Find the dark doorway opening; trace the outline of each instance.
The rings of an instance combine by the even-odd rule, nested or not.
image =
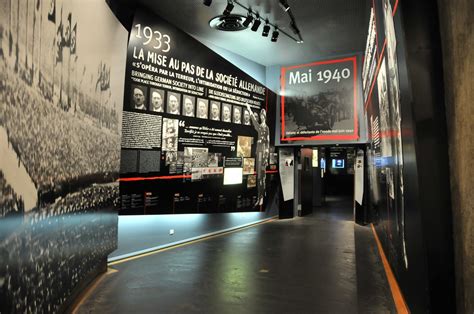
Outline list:
[[[300,149],[298,161],[299,171],[300,202],[301,206],[300,215],[303,216],[314,213],[318,215],[322,215],[326,218],[331,218],[354,221],[354,165],[358,147],[352,146],[322,146],[318,147],[305,147]]]

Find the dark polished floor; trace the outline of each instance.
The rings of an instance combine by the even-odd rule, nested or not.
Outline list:
[[[118,271],[105,277],[79,309],[80,313],[284,313],[389,313],[395,310],[382,265],[378,256],[374,239],[368,227],[355,226],[352,220],[352,202],[339,199],[328,200],[328,205],[315,211],[312,215],[296,219],[275,221],[120,264],[111,267]]]

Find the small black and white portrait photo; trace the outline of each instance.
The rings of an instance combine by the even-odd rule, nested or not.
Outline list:
[[[174,119],[164,118],[163,121],[163,126],[162,147],[162,151],[177,151],[178,149],[178,139],[179,121],[178,119]]]
[[[242,107],[234,105],[233,108],[233,123],[240,124],[242,124]]]
[[[178,138],[176,137],[166,137],[168,138],[163,138],[164,145],[162,148],[163,151],[177,151],[178,147]]]
[[[164,118],[163,121],[163,138],[170,137],[178,137],[179,121],[178,119],[174,119]]]
[[[176,164],[177,162],[177,152],[175,151],[168,151],[166,152],[165,165],[167,166],[171,164]]]
[[[177,119],[172,119],[164,118],[163,121],[163,126],[162,147],[162,151],[177,151],[178,147],[178,140],[179,124],[179,120]]]
[[[208,160],[208,167],[218,167],[219,157],[219,153],[209,153]]]
[[[153,112],[164,112],[164,90],[152,88],[151,87],[150,91],[149,110]]]
[[[167,95],[167,113],[172,114],[179,115],[180,113],[180,107],[181,95],[177,93],[172,92],[168,92]]]
[[[221,121],[226,122],[231,122],[231,114],[232,116],[231,109],[233,107],[229,104],[222,103],[222,117]]]
[[[220,108],[221,106],[220,102],[212,101],[211,100],[210,111],[210,119],[213,120],[220,121]]]
[[[144,86],[132,84],[131,87],[131,103],[130,105],[131,109],[140,110],[146,110],[147,108],[146,104],[147,94],[147,88]]]
[[[182,115],[188,117],[194,117],[195,115],[195,103],[196,99],[194,96],[184,95],[183,98],[183,108]]]
[[[207,119],[208,117],[208,100],[200,98],[198,98],[197,103],[197,111],[196,116],[199,118],[203,119]]]
[[[177,164],[182,164],[180,165],[184,164],[184,151],[178,151],[177,154]]]
[[[250,113],[247,109],[243,109],[243,124],[246,125],[251,125],[251,120]]]

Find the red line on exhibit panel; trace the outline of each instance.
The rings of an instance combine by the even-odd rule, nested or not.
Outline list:
[[[397,1],[395,2],[392,14],[392,16],[395,16],[395,14],[398,8],[399,0],[395,0]]]
[[[122,182],[130,182],[137,181],[156,180],[164,180],[181,179],[190,178],[193,176],[189,175],[176,175],[172,176],[165,176],[145,177],[139,177],[125,178],[121,178],[117,181]]]
[[[354,74],[353,72],[354,78],[354,132],[353,134],[357,140],[358,138],[358,119],[357,100],[357,75],[358,77],[357,68],[357,59],[354,55],[353,59],[354,67]]]
[[[367,100],[364,107],[366,112],[368,106],[369,100],[372,96],[374,86],[375,86],[376,79],[378,75],[383,57],[384,52],[387,44],[387,39],[385,39],[383,47],[380,55],[375,73],[374,72],[374,77],[372,81],[371,88],[367,97]]]
[[[293,69],[311,66],[328,64],[332,64],[346,62],[351,61],[356,57],[348,57],[346,58],[336,59],[330,60],[318,61],[304,64],[287,67],[285,68],[289,70],[292,69]]]
[[[369,103],[369,99],[371,98],[376,79],[378,75],[381,63],[387,43],[387,39],[385,38],[383,46],[380,55],[378,55],[378,49],[376,49],[376,52],[378,56],[378,61],[377,68],[374,74],[373,80],[371,86],[371,88],[368,95],[367,100],[364,106],[364,110],[367,111],[367,108]],[[376,18],[375,0],[373,2],[374,13],[374,17],[376,25],[376,47],[378,47],[378,36]],[[396,1],[393,8],[392,15],[394,17],[396,13],[398,8],[399,0],[396,0]]]
[[[280,81],[281,87],[281,139],[283,140],[285,136],[284,137],[285,131],[285,113],[284,109],[285,103],[285,81],[286,69],[283,67],[282,66],[281,73],[281,78],[280,76],[281,83]]]
[[[268,117],[268,96],[269,90],[270,89],[266,88],[266,113]]]
[[[350,135],[320,135],[309,137],[298,137],[286,138],[285,140],[303,141],[306,140],[329,140],[333,139],[338,140],[351,140],[356,139],[358,138],[353,135],[352,134]]]

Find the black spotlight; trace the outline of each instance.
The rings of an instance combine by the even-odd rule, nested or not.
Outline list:
[[[278,38],[279,34],[278,30],[276,29],[275,29],[272,34],[271,40],[272,42],[276,42]]]
[[[251,28],[252,31],[256,32],[258,29],[261,23],[261,22],[258,16],[255,19]]]
[[[249,12],[247,18],[244,20],[243,25],[244,27],[248,27],[253,20],[253,16],[252,16],[251,12]]]
[[[269,22],[267,20],[267,22],[263,28],[262,36],[264,37],[268,37],[270,30],[270,25],[266,24]]]
[[[280,0],[279,3],[279,4],[283,11],[284,10],[286,13],[290,8],[290,7],[286,0]]]
[[[203,4],[207,6],[210,6],[212,4],[212,0],[203,0]]]
[[[232,1],[228,1],[228,3],[223,13],[223,15],[227,16],[228,14],[229,16],[234,7],[234,5]]]

